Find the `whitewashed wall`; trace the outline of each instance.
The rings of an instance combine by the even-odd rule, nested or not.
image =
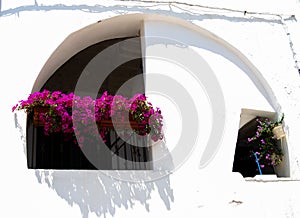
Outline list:
[[[263,4],[259,1],[248,1],[242,4],[237,4],[232,1],[202,1],[200,5],[193,5],[190,0],[187,4],[178,2],[170,4],[150,2],[104,1],[95,2],[91,1],[16,1],[1,0],[0,5],[0,48],[1,72],[3,77],[0,81],[2,91],[0,97],[2,103],[0,108],[2,121],[0,125],[2,139],[1,166],[1,182],[0,191],[2,199],[1,216],[6,217],[148,217],[178,217],[182,216],[195,217],[254,217],[295,217],[300,217],[300,188],[300,167],[299,163],[300,153],[298,137],[300,118],[299,110],[300,88],[298,65],[300,51],[299,2],[290,0],[283,3],[279,1],[267,1]],[[199,169],[199,163],[210,131],[199,131],[201,136],[189,159],[173,173],[158,180],[141,183],[132,183],[115,180],[100,172],[82,171],[60,171],[28,170],[26,166],[25,143],[26,116],[22,112],[13,114],[11,108],[18,100],[26,98],[31,91],[34,82],[44,64],[55,49],[69,34],[95,22],[122,14],[145,13],[162,14],[179,18],[197,25],[210,31],[226,41],[243,53],[260,72],[274,93],[280,110],[286,114],[286,128],[290,159],[290,177],[283,181],[270,182],[246,181],[238,174],[231,173],[235,142],[238,130],[240,109],[244,107],[265,110],[272,110],[270,105],[257,89],[244,71],[236,66],[239,60],[228,61],[226,57],[215,53],[213,49],[202,49],[193,44],[193,49],[207,61],[218,79],[223,92],[226,105],[226,129],[220,149],[211,164],[203,169]],[[146,23],[144,28],[147,34],[162,35],[167,33],[171,36],[182,27],[161,23]],[[156,71],[156,66],[162,66],[181,72],[181,68],[156,60],[148,60],[146,72]],[[203,123],[212,123],[209,116],[201,117],[200,130],[204,128]],[[182,38],[185,43],[190,44],[193,32]],[[203,103],[202,111],[210,113],[208,102]],[[172,137],[172,131],[179,131],[170,127],[168,134]],[[200,86],[189,91],[201,90]],[[202,100],[201,96],[197,96],[194,100]],[[152,51],[150,46],[146,52]],[[162,106],[168,108],[168,103]],[[199,116],[204,112],[199,110]]]

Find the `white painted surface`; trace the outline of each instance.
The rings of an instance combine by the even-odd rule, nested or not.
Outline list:
[[[245,15],[239,12],[231,12],[178,4],[169,5],[154,3],[102,1],[96,5],[91,1],[73,1],[72,4],[65,1],[38,1],[36,6],[33,1],[12,1],[2,0],[0,22],[0,48],[1,71],[5,78],[0,80],[1,118],[0,128],[2,139],[2,151],[0,156],[1,170],[1,182],[0,191],[2,199],[1,216],[7,217],[142,217],[254,217],[299,217],[300,190],[298,181],[266,182],[245,181],[240,175],[231,173],[235,142],[239,124],[240,107],[264,110],[271,110],[270,105],[259,93],[249,78],[236,66],[236,62],[231,63],[224,57],[208,49],[198,49],[195,44],[193,48],[212,66],[224,93],[226,105],[226,126],[221,147],[211,164],[203,169],[199,169],[199,162],[207,136],[206,132],[199,131],[203,136],[187,161],[171,175],[152,182],[132,184],[113,180],[100,172],[80,171],[48,171],[30,170],[26,169],[25,140],[26,117],[22,112],[15,114],[11,113],[11,108],[18,100],[26,98],[31,91],[34,81],[50,55],[69,34],[99,20],[130,13],[157,13],[173,16],[193,23],[212,32],[228,42],[244,54],[254,65],[268,83],[280,106],[279,111],[285,113],[287,138],[290,154],[291,180],[300,179],[300,167],[299,163],[300,153],[298,138],[300,118],[299,111],[300,93],[299,76],[295,66],[295,60],[299,60],[300,41],[299,32],[299,22],[289,18],[288,14],[295,14],[299,21],[299,2],[290,0],[283,3],[279,1],[267,1],[266,5],[258,1],[248,1],[244,4],[239,4],[233,1],[208,1],[201,3],[205,5],[250,11],[280,13],[284,13],[284,26],[278,16],[263,14]],[[200,125],[210,121],[208,116],[203,116]],[[243,94],[248,98],[242,98],[240,94],[243,87],[248,87]],[[292,41],[295,54],[294,58],[290,45]],[[188,42],[194,38],[182,37]],[[287,27],[291,37],[286,36]],[[233,89],[232,83],[238,87]]]

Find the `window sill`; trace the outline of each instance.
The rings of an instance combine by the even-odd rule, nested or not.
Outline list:
[[[254,177],[247,177],[246,176],[245,181],[250,182],[284,182],[289,181],[291,182],[296,181],[300,181],[299,179],[293,179],[289,177],[277,177],[277,175],[273,174],[275,175],[271,174],[273,175],[257,175]]]

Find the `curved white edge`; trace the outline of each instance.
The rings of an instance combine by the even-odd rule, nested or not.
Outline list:
[[[62,42],[49,58],[41,70],[33,86],[32,91],[33,92],[39,91],[43,85],[54,73],[62,65],[73,56],[82,50],[96,43],[110,39],[137,36],[140,34],[144,21],[159,21],[168,22],[183,26],[199,34],[203,37],[210,39],[214,43],[222,47],[232,54],[224,56],[232,62],[234,57],[236,64],[246,73],[269,102],[270,104],[277,113],[281,113],[281,108],[271,88],[266,80],[258,70],[248,59],[248,58],[237,49],[219,37],[195,24],[178,18],[165,15],[151,14],[143,14],[139,13],[137,14],[133,14],[121,15],[111,18],[106,19],[90,25],[71,34]],[[213,51],[220,54],[223,51]],[[236,62],[238,58],[239,63]]]

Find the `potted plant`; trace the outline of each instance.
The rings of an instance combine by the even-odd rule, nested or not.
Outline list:
[[[12,108],[12,111],[19,110],[24,110],[29,116],[33,116],[34,125],[39,126],[43,126],[45,135],[59,132],[63,133],[66,139],[74,138],[76,132],[78,146],[83,146],[87,140],[93,140],[93,136],[100,135],[103,140],[105,140],[106,134],[109,130],[115,127],[124,128],[124,133],[135,132],[140,135],[149,135],[153,141],[161,140],[163,136],[162,130],[163,120],[160,109],[153,107],[144,94],[137,94],[129,99],[119,95],[114,96],[110,95],[106,92],[99,98],[93,99],[89,96],[82,97],[74,95],[74,93],[65,94],[59,91],[50,92],[46,89],[41,92],[36,92],[29,95],[28,99],[22,100]],[[96,123],[98,128],[94,129]]]
[[[279,121],[273,122],[268,118],[257,118],[256,120],[257,124],[257,128],[255,133],[256,134],[248,138],[248,142],[253,148],[250,155],[251,157],[256,159],[257,165],[261,175],[264,171],[268,169],[273,169],[273,167],[278,165],[282,163],[283,158],[283,154],[278,141],[280,138],[284,137],[282,133],[283,129],[280,130],[280,135],[277,135],[276,128],[281,127],[282,129],[282,123],[284,119],[284,115],[283,114]]]

